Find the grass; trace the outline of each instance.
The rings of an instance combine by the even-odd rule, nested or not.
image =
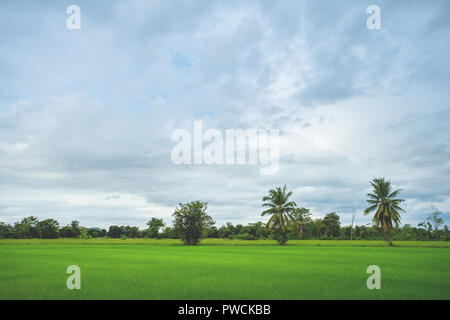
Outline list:
[[[426,248],[427,242],[393,242],[399,246],[391,248],[384,247],[383,242],[369,241],[292,241],[289,246],[281,247],[266,241],[248,241],[209,239],[200,246],[193,247],[179,246],[177,240],[122,240],[104,239],[82,240],[68,239],[46,240],[0,240],[0,299],[318,299],[450,299],[450,251],[445,243],[433,242],[443,248]],[[67,290],[65,269],[70,265],[78,265],[81,269],[81,290]],[[381,290],[368,290],[366,286],[367,275],[366,268],[374,264],[381,267]]]
[[[183,246],[183,243],[178,239],[147,239],[143,238],[131,239],[118,239],[104,238],[82,239],[74,239],[68,238],[66,239],[0,239],[0,245],[11,244],[50,244],[54,245],[58,244],[71,245],[75,244],[86,245],[157,245]],[[289,240],[287,246],[339,246],[386,247],[385,241],[380,240],[324,240]],[[224,246],[279,246],[275,240],[240,240],[230,239],[208,238],[201,241],[201,246],[210,246],[215,245]],[[450,241],[393,241],[394,245],[398,247],[415,247],[450,248]]]

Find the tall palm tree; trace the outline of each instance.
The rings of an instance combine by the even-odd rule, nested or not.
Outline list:
[[[283,245],[286,243],[286,229],[288,222],[294,219],[291,214],[296,207],[296,203],[292,201],[289,201],[289,197],[292,195],[292,191],[288,192],[285,184],[283,188],[279,187],[269,190],[269,195],[263,197],[264,204],[263,202],[262,206],[269,208],[261,213],[262,216],[271,215],[271,216],[266,226],[270,229],[275,229],[281,232],[278,242]]]
[[[393,227],[394,223],[396,228],[398,228],[400,221],[400,212],[406,212],[398,205],[405,200],[395,198],[402,189],[392,191],[391,181],[381,178],[375,178],[370,183],[373,188],[373,192],[367,194],[368,199],[367,202],[371,205],[363,211],[366,216],[368,213],[375,211],[375,214],[372,220],[376,225],[378,227],[382,227],[384,232],[385,242],[386,240],[386,232],[388,235],[389,246],[393,246],[391,239],[390,231]]]

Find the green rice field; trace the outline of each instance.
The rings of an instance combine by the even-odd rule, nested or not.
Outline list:
[[[287,246],[277,246],[274,241],[266,240],[249,241],[239,240],[205,239],[200,246],[182,246],[179,240],[65,239],[47,240],[34,239],[30,240],[0,240],[0,299],[256,299],[450,299],[450,246],[448,242],[426,241],[422,242],[394,241],[395,247],[385,247],[383,241],[335,241],[313,240],[289,241]],[[81,290],[69,290],[66,286],[68,265],[78,265],[81,270]],[[369,290],[365,284],[370,275],[365,272],[369,265],[378,265],[381,270],[381,290]]]

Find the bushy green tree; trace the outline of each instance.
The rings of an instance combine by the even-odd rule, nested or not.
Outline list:
[[[161,234],[161,238],[176,238],[176,235],[174,229],[172,227],[168,227],[168,226],[164,228]]]
[[[424,228],[422,229],[426,232],[427,238],[427,239],[431,239],[432,232],[433,228],[432,224],[428,221],[423,221],[418,224],[419,227]]]
[[[296,208],[292,211],[291,215],[293,219],[292,220],[292,224],[293,228],[295,231],[298,239],[303,239],[303,235],[305,227],[305,225],[311,222],[312,221],[310,217],[311,215],[310,210],[306,208],[302,207],[300,208]]]
[[[213,220],[207,213],[207,203],[199,201],[193,201],[186,203],[180,203],[173,214],[174,219],[173,224],[175,232],[186,245],[197,245],[202,237],[204,237],[207,230],[213,226],[215,222]]]
[[[47,220],[40,221],[37,226],[41,238],[46,239],[53,239],[58,237],[59,225],[59,224],[56,220],[52,219],[45,219]]]
[[[35,238],[39,237],[38,225],[39,221],[37,217],[33,216],[23,218],[20,222],[16,222],[14,226],[14,232],[16,237],[19,238]]]
[[[164,227],[164,224],[163,219],[156,218],[152,217],[150,221],[147,222],[148,229],[147,230],[147,236],[150,238],[157,238],[159,234],[159,230]]]
[[[311,232],[314,238],[318,239],[326,238],[327,237],[326,233],[327,227],[321,218],[316,218],[318,219],[313,220],[311,224]]]
[[[235,234],[235,229],[234,225],[230,222],[227,222],[226,225],[222,226],[218,229],[218,234],[219,238],[232,238]]]
[[[74,236],[72,227],[69,224],[68,226],[64,226],[59,229],[59,237],[62,238],[73,238]]]
[[[108,236],[112,238],[120,238],[122,234],[122,230],[119,226],[115,225],[109,227]]]
[[[127,229],[127,237],[135,239],[138,235],[139,231],[139,228],[135,226],[132,226]]]
[[[71,222],[71,226],[74,239],[80,237],[81,233],[81,228],[78,221],[75,220]]]
[[[216,226],[213,226],[209,227],[206,231],[206,237],[209,238],[218,238],[218,228]]]
[[[9,238],[13,237],[14,233],[13,228],[12,226],[3,222],[0,222],[0,238]]]
[[[326,228],[326,233],[327,237],[331,238],[335,238],[339,237],[340,233],[340,219],[338,215],[333,212],[331,213],[326,214],[322,221],[325,224]]]
[[[96,227],[87,229],[87,236],[90,238],[97,238],[101,237],[102,231],[100,228],[94,228]]]

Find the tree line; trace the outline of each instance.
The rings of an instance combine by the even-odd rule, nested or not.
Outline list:
[[[159,239],[168,238],[176,239],[180,238],[173,226],[165,226],[163,219],[153,218],[147,223],[148,228],[142,229],[136,226],[122,226],[112,225],[107,230],[95,227],[89,228],[80,226],[78,221],[72,221],[70,225],[60,227],[58,222],[52,218],[40,221],[35,216],[29,216],[11,225],[0,222],[0,238],[12,238],[19,239],[40,238],[44,239],[61,238],[83,238],[81,239],[108,237],[113,238],[155,238]],[[374,224],[350,226],[341,226],[339,216],[335,213],[326,214],[323,218],[312,219],[307,216],[309,209],[303,209],[306,213],[302,224],[290,223],[286,229],[286,240],[307,239],[341,240],[383,240],[383,231]],[[246,240],[271,239],[276,239],[277,234],[276,230],[269,230],[264,222],[260,222],[245,224],[233,224],[229,222],[219,228],[214,225],[206,228],[202,237],[211,238],[222,238]],[[436,229],[431,221],[423,221],[416,228],[407,223],[397,230],[393,230],[393,240],[415,240],[419,241],[426,240],[450,240],[450,234],[446,225],[441,229]]]
[[[105,237],[114,238],[166,238],[181,239],[186,245],[193,245],[198,244],[201,238],[221,238],[247,240],[274,239],[283,245],[289,240],[299,239],[346,240],[386,240],[388,244],[392,246],[392,240],[450,240],[450,236],[447,225],[440,229],[444,222],[438,209],[433,207],[426,221],[419,223],[417,227],[406,224],[399,228],[400,213],[405,211],[398,205],[404,200],[395,198],[401,190],[392,191],[390,182],[381,177],[370,182],[374,191],[368,194],[368,202],[370,206],[365,210],[363,214],[375,213],[371,223],[367,225],[357,225],[341,226],[340,217],[334,212],[328,213],[324,217],[313,219],[308,208],[300,207],[294,202],[289,200],[292,195],[285,186],[272,189],[263,199],[262,205],[265,209],[261,215],[270,217],[267,223],[260,222],[233,225],[229,222],[217,228],[212,217],[207,214],[207,203],[200,201],[193,201],[181,204],[174,210],[172,225],[166,225],[161,218],[152,217],[147,223],[147,228],[141,229],[136,226],[125,226],[111,225],[108,230],[95,227],[89,228],[80,226],[79,221],[73,221],[68,225],[60,227],[59,223],[54,219],[47,219],[40,221],[36,216],[29,216],[11,225],[0,221],[0,238],[40,238],[44,239],[65,238],[80,238],[84,239]]]

